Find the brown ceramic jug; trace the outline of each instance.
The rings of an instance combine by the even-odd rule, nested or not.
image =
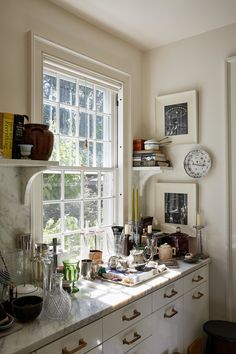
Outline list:
[[[52,151],[53,147],[54,137],[53,133],[49,130],[49,126],[45,124],[34,123],[24,124],[24,135],[23,140],[25,144],[32,144],[33,146],[31,152],[30,158],[33,160],[47,160],[50,158]]]

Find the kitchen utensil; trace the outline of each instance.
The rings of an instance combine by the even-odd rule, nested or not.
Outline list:
[[[169,244],[165,243],[158,247],[156,249],[158,256],[159,254],[159,259],[162,261],[168,260],[172,258],[173,255],[176,255],[176,249],[175,247],[171,247]]]

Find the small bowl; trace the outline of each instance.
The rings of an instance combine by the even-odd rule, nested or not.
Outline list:
[[[153,139],[149,140],[146,140],[144,143],[144,149],[147,150],[159,150],[159,146],[160,146],[159,142]]]
[[[0,331],[9,329],[10,328],[11,328],[14,322],[14,317],[12,316],[8,313],[7,312],[8,319],[9,320],[2,325],[0,325]]]
[[[43,303],[43,299],[41,297],[31,295],[33,296],[24,296],[13,300],[12,303],[12,309],[15,316],[19,322],[26,322],[31,321],[38,317],[42,310]]]

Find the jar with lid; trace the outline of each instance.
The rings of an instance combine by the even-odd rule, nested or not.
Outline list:
[[[189,239],[188,241],[189,236],[186,234],[181,232],[181,228],[177,226],[176,231],[176,232],[171,234],[168,236],[169,240],[168,242],[171,246],[176,248],[176,256],[179,257],[184,257],[189,251]]]

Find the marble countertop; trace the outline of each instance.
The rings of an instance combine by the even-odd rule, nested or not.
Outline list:
[[[72,310],[66,321],[55,321],[46,319],[42,314],[34,321],[30,323],[24,324],[22,329],[5,337],[0,338],[0,354],[28,354],[41,347],[92,322],[133,301],[158,289],[172,281],[189,273],[209,263],[209,259],[193,264],[189,264],[178,260],[180,268],[170,269],[168,271],[141,284],[133,287],[128,287],[99,280],[91,281],[82,280],[77,283],[80,290],[77,294],[73,295],[72,306]]]

